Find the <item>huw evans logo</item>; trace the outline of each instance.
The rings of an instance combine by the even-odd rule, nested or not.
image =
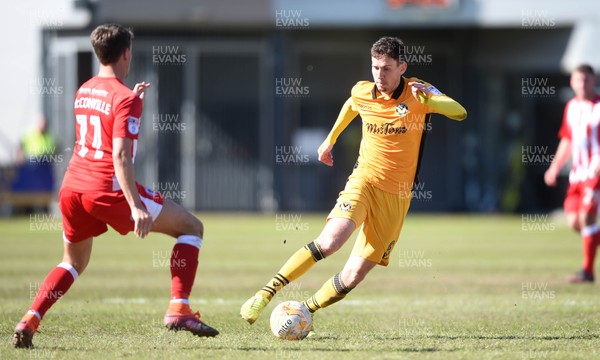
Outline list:
[[[431,65],[433,59],[431,54],[426,54],[426,46],[404,46],[404,61],[410,65]]]
[[[521,16],[522,28],[533,29],[550,29],[555,28],[556,24],[555,18],[550,16],[547,10],[536,10],[538,9],[525,10],[525,9],[521,11]]]
[[[556,298],[555,291],[548,288],[548,282],[523,282],[521,287],[522,287],[522,299],[543,300],[552,300]]]
[[[521,214],[521,231],[536,231],[540,232],[553,231],[556,229],[556,225],[550,218],[548,214]]]
[[[163,46],[159,45],[152,47],[152,58],[154,64],[163,65],[182,65],[186,63],[187,59],[187,55],[180,52],[180,46]]]
[[[187,196],[187,192],[184,190],[182,190],[179,182],[158,182],[152,184],[152,191],[160,193],[165,199],[170,199],[176,201],[184,200]]]
[[[33,232],[34,231],[48,232],[49,231],[63,231],[62,222],[60,218],[53,214],[30,214],[29,223],[29,230]]]
[[[157,250],[152,250],[152,264],[153,268],[163,268],[167,267],[178,268],[185,268],[187,265],[186,258],[181,258],[179,251]]]
[[[152,119],[152,124],[153,130],[157,132],[170,133],[180,133],[186,130],[186,123],[181,121],[180,114],[171,114],[167,113],[163,114],[153,114]]]
[[[521,79],[521,92],[523,97],[552,97],[556,95],[556,86],[548,84],[548,80],[549,81],[547,77],[543,78],[531,77],[525,77]]]
[[[420,267],[431,268],[433,264],[431,258],[425,257],[425,251],[421,250],[400,250],[399,253],[399,267],[405,268],[410,267]]]
[[[275,92],[276,96],[281,97],[308,97],[310,93],[310,87],[302,84],[302,78],[298,77],[283,77],[281,78],[275,78]]]
[[[30,81],[30,93],[34,95],[41,95],[50,96],[63,95],[64,91],[64,87],[58,83],[57,78],[38,77]]]
[[[554,154],[550,154],[548,146],[522,146],[522,151],[521,160],[524,165],[538,165],[549,166],[552,162],[554,158]]]
[[[302,16],[302,10],[294,9],[296,10],[275,10],[275,23],[277,28],[286,29],[301,29],[308,28],[310,24],[309,18]]]
[[[303,165],[308,164],[310,160],[308,154],[304,153],[302,146],[275,146],[275,160],[276,164],[281,165]]]
[[[308,222],[302,220],[302,214],[276,214],[275,219],[276,223],[275,227],[277,231],[304,231],[309,230],[309,226]]]

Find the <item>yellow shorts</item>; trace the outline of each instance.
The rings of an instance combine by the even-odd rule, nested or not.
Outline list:
[[[344,218],[352,220],[358,226],[362,225],[354,246],[352,254],[385,266],[389,265],[389,257],[399,237],[405,217],[410,205],[410,197],[389,193],[377,188],[360,177],[350,176],[344,190],[340,192],[336,205],[328,216],[327,220],[334,218]]]

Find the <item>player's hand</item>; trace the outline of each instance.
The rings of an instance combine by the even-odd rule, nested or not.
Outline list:
[[[332,147],[333,149],[333,144],[330,144],[324,143],[319,147],[318,152],[318,160],[325,164],[329,166],[333,166],[333,158],[331,153]]]
[[[131,216],[134,222],[134,231],[136,236],[140,238],[144,238],[150,231],[153,222],[152,218],[150,214],[147,210],[142,207],[135,207],[130,210],[132,211]]]
[[[544,180],[547,186],[553,187],[556,186],[557,182],[558,172],[555,168],[551,167],[545,172],[544,176]]]
[[[412,87],[411,88],[412,94],[415,99],[420,102],[422,101],[419,97],[419,93],[426,98],[430,97],[430,92],[425,84],[421,82],[416,82],[412,81],[414,82],[409,82],[408,85]]]
[[[593,171],[594,177],[599,178],[600,178],[600,163],[595,165]]]
[[[134,92],[143,100],[144,98],[145,90],[152,85],[149,83],[143,82],[141,83],[137,83],[134,87],[133,92]]]

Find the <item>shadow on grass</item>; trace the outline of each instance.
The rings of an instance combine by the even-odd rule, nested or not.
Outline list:
[[[600,339],[600,335],[589,334],[587,335],[579,335],[557,336],[537,336],[531,335],[532,336],[521,335],[435,335],[413,336],[378,337],[375,339],[382,340],[395,340],[418,339],[423,339],[425,338],[430,339],[453,340],[466,340],[470,339],[485,340],[593,340]]]
[[[227,347],[220,346],[216,347],[207,347],[204,349],[217,350],[230,350],[246,351],[279,352],[283,351],[290,352],[306,353],[323,352],[335,352],[352,353],[371,352],[375,350],[371,349],[354,349],[334,348],[330,347],[324,348],[307,348],[303,349],[293,348],[278,348],[256,347]],[[437,351],[449,352],[456,351],[456,349],[421,348],[399,348],[392,351],[396,352],[427,353],[439,352]]]

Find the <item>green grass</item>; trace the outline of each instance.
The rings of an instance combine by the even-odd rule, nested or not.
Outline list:
[[[318,336],[299,342],[282,341],[272,336],[268,324],[269,311],[283,299],[305,299],[342,267],[353,245],[348,243],[340,252],[316,265],[310,272],[281,292],[253,327],[243,323],[238,314],[240,305],[267,281],[295,250],[317,236],[324,223],[323,216],[303,215],[299,230],[276,231],[276,217],[232,214],[201,215],[207,232],[191,304],[202,311],[204,320],[222,331],[218,337],[209,339],[194,337],[187,333],[167,333],[160,323],[169,298],[169,271],[165,264],[173,240],[157,234],[143,240],[130,236],[122,237],[112,231],[95,240],[93,256],[88,268],[66,296],[50,310],[34,340],[36,350],[12,350],[10,339],[15,325],[31,302],[30,288],[35,289],[50,269],[60,261],[62,250],[60,228],[38,225],[45,220],[25,218],[0,220],[0,323],[4,341],[0,342],[0,359],[139,359],[351,359],[587,359],[600,357],[600,297],[598,285],[565,285],[564,278],[579,268],[581,260],[580,239],[564,226],[549,219],[551,229],[523,230],[522,217],[426,216],[409,215],[389,267],[374,269],[364,282],[343,301],[318,312],[315,323]]]

